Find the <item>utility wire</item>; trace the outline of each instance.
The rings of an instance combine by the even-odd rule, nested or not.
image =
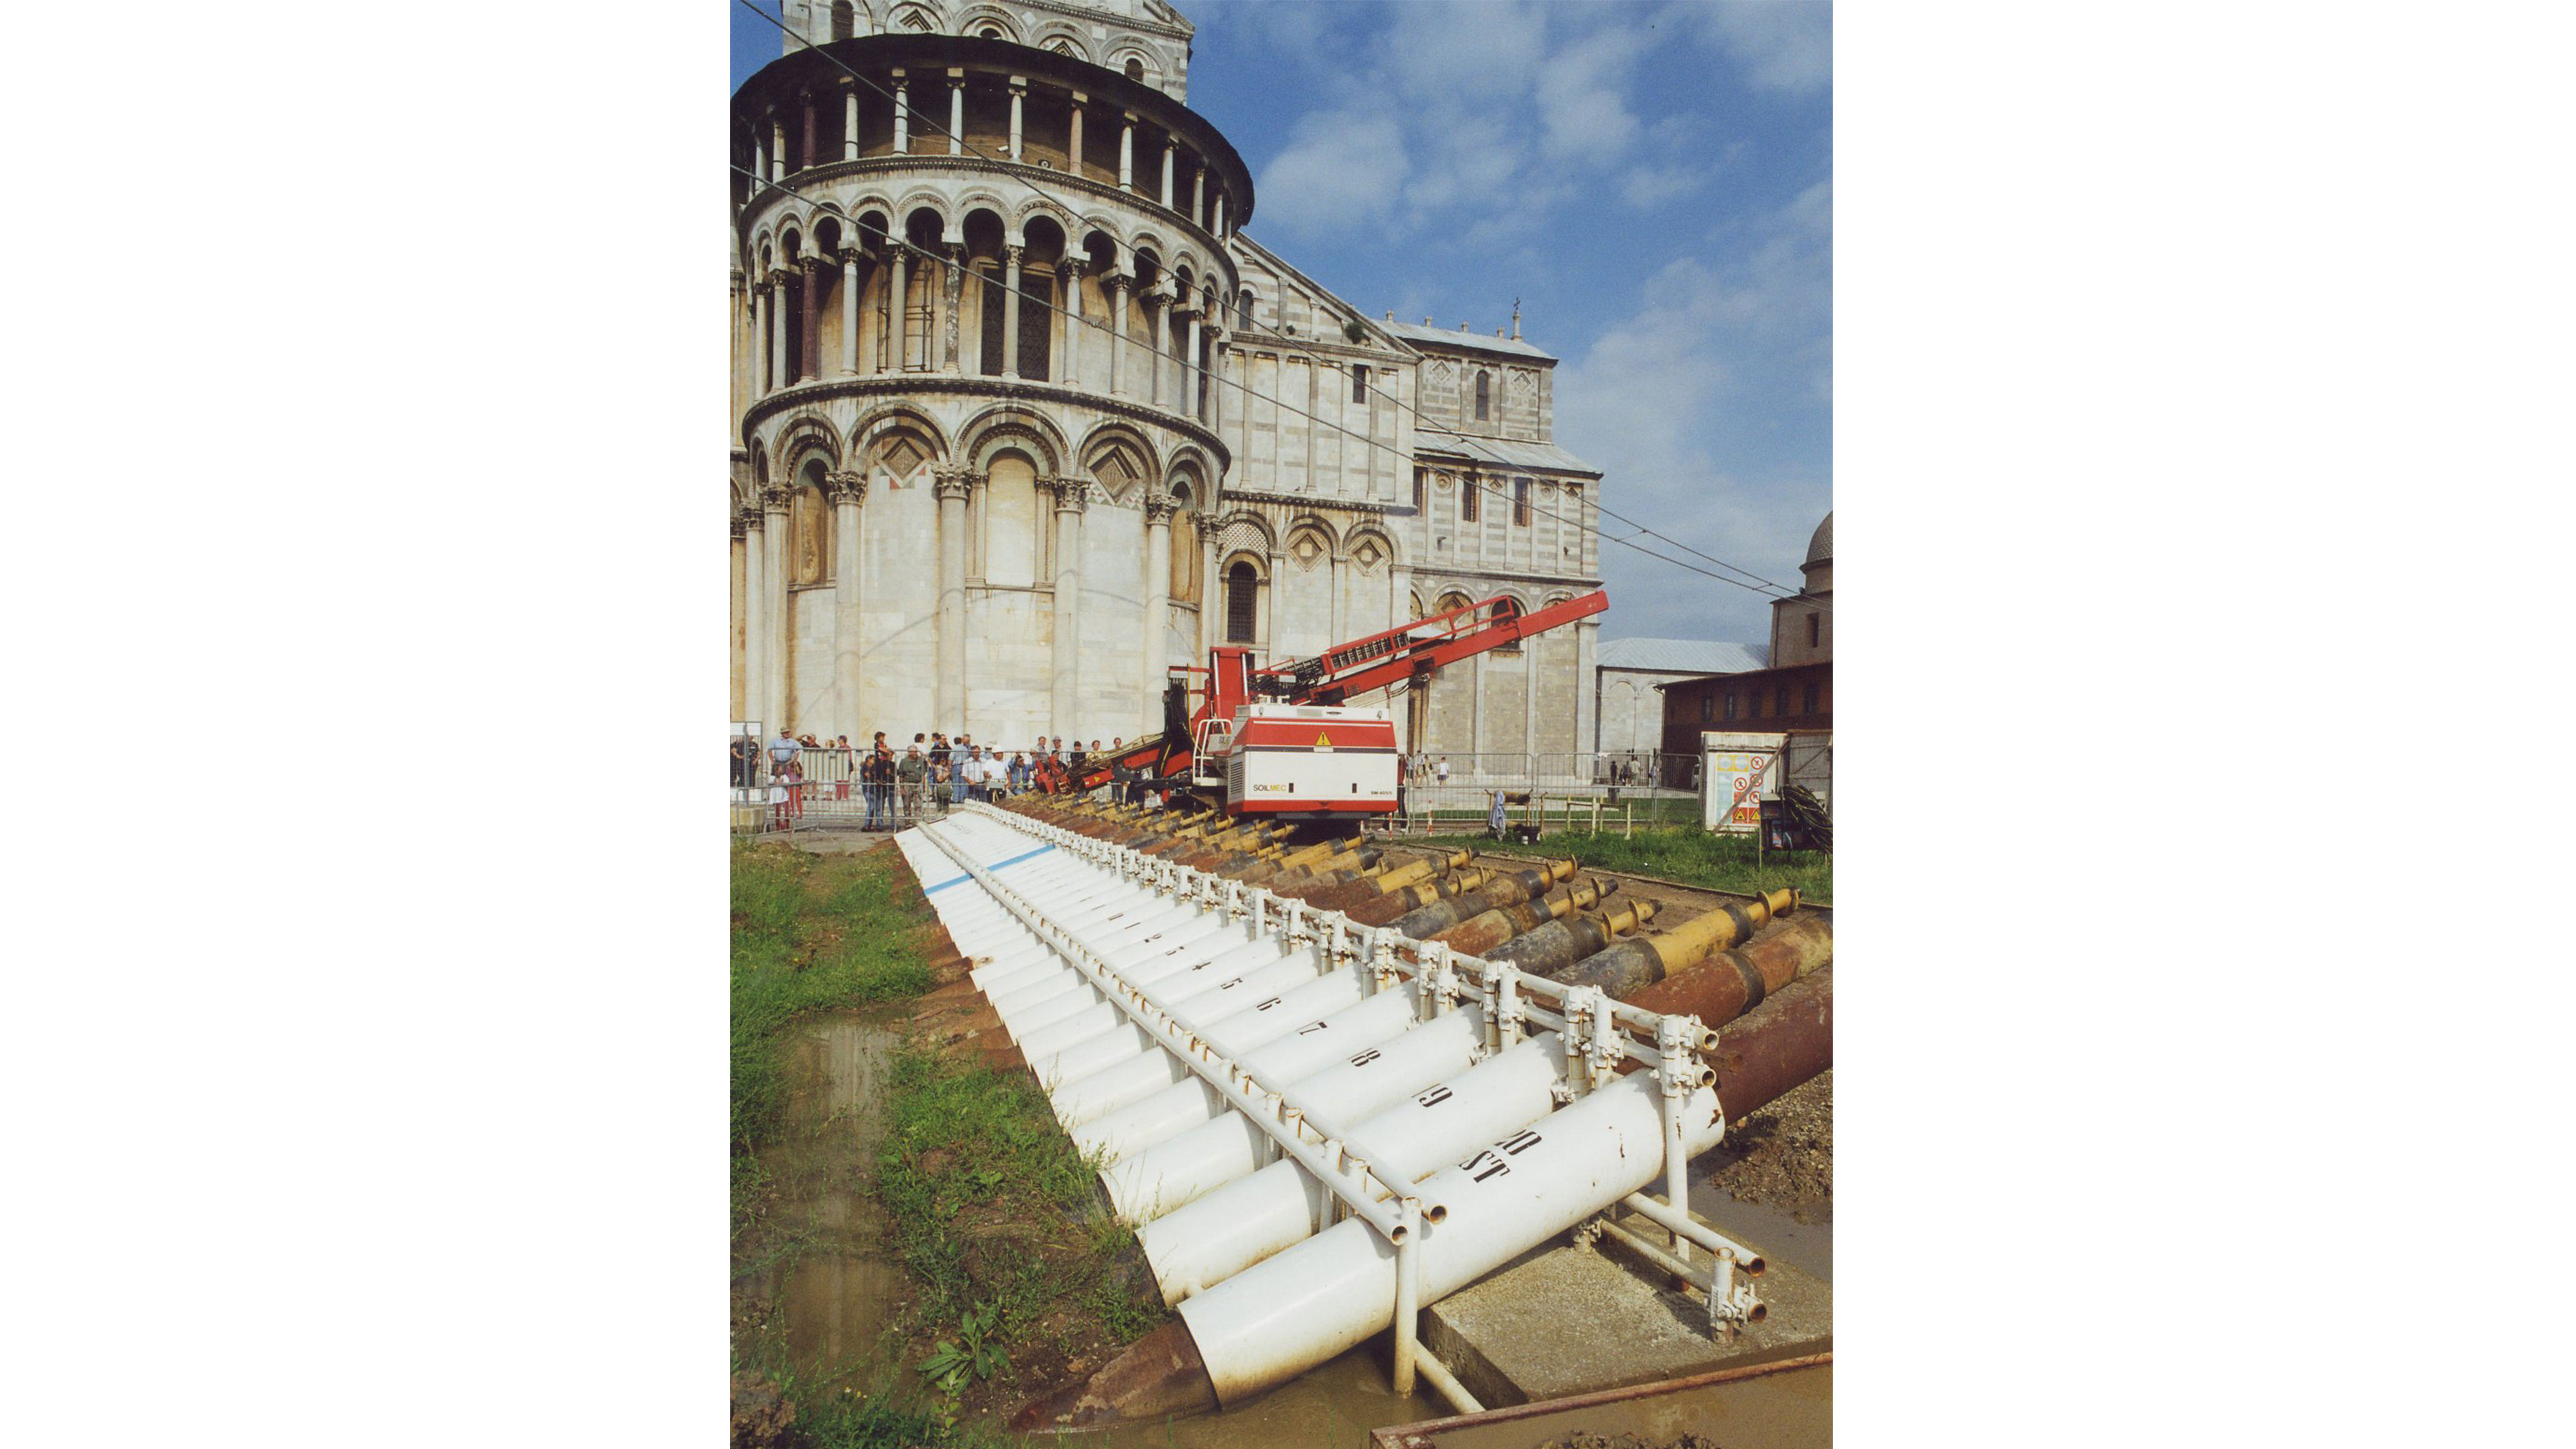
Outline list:
[[[1510,497],[1500,485],[1481,482],[1472,471],[1455,477],[1462,487],[1473,486],[1519,508],[1556,519],[1580,531],[1683,569],[1770,598],[1800,597],[1805,592],[1755,574],[1665,535],[1600,503],[1596,493],[1593,506],[1601,513],[1640,531],[1626,539],[1605,534],[1597,525]],[[935,118],[905,101],[747,0],[736,3],[886,100],[892,100],[920,119],[931,134],[951,140],[964,152],[995,167],[1006,164],[940,124]],[[784,179],[771,180],[736,164],[730,168],[753,182],[752,195],[765,186],[795,194],[839,217],[864,235],[874,235],[945,267],[954,262],[908,240],[860,223],[836,202],[807,196]],[[1397,448],[1277,398],[1255,392],[1248,384],[1221,375],[1192,358],[1186,362],[1217,386],[1232,386],[1249,397],[1258,397],[1285,411],[1332,429],[1411,464],[1416,461]],[[1179,363],[1185,361],[1179,355],[1116,336],[1108,320],[1080,316],[1051,301],[1024,295],[1021,299],[1110,335],[1114,346],[1120,340]],[[1632,542],[1634,536],[1649,536],[1756,582],[1750,584],[1703,569]],[[1020,185],[1077,216],[1082,209],[1025,177],[1015,177]],[[1250,329],[1265,330],[1274,341],[1303,347],[1309,340],[1265,329],[1248,316],[1244,319]],[[1392,411],[1411,411],[1419,424],[1426,420],[1419,408],[1389,394],[1386,398]],[[1455,436],[1467,436],[1434,421],[1429,426]],[[1329,370],[1340,371],[1340,364],[1330,359],[1317,358]],[[1446,469],[1430,468],[1431,473],[1445,479],[1454,476]],[[783,157],[773,158],[783,171]],[[1829,607],[1831,601],[1815,600]]]

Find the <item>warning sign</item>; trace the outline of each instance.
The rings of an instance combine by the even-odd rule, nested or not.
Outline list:
[[[1317,752],[1332,752],[1333,747],[1327,734],[1320,732],[1314,747]]]
[[[1780,764],[1786,736],[1709,732],[1703,734],[1701,783],[1703,828],[1726,833],[1751,833],[1759,829],[1761,801],[1780,798],[1782,784]]]

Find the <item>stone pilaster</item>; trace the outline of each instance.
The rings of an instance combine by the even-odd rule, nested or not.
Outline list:
[[[862,567],[862,524],[867,485],[863,473],[839,470],[827,476],[827,496],[834,514],[835,576],[834,656],[838,731],[858,743],[869,738],[865,728],[862,621],[863,588]]]
[[[1162,728],[1162,700],[1168,665],[1167,643],[1171,565],[1171,522],[1178,505],[1170,495],[1157,492],[1146,497],[1145,605],[1141,633],[1140,732],[1151,733]]]
[[[954,733],[970,728],[966,718],[965,659],[965,600],[966,530],[965,507],[972,483],[970,470],[962,467],[939,467],[933,476],[938,516],[937,724],[931,727]]]
[[[890,317],[889,333],[893,340],[889,371],[898,373],[908,369],[911,346],[911,331],[907,276],[910,253],[908,249],[898,243],[890,246],[890,276],[888,293]]]
[[[1133,174],[1134,134],[1137,117],[1134,112],[1122,112],[1122,119],[1118,183],[1120,191],[1133,192]]]
[[[743,650],[746,603],[747,566],[746,521],[740,512],[729,513],[729,630],[728,645],[729,667],[728,705],[729,719],[744,719],[745,673]]]
[[[1201,335],[1201,309],[1192,306],[1184,312],[1187,320],[1186,341],[1180,368],[1181,412],[1194,418],[1203,418],[1204,410],[1198,383]]]
[[[758,720],[766,730],[774,730],[776,722],[766,719],[767,639],[769,614],[766,533],[763,516],[757,509],[745,509],[738,520],[745,536],[742,668],[743,680],[739,718]]]
[[[1088,500],[1088,482],[1075,477],[1049,477],[1038,481],[1055,499],[1054,520],[1056,529],[1051,734],[1078,729],[1079,631],[1081,580],[1080,566],[1082,523]]]
[[[1027,77],[1014,75],[1008,78],[1009,102],[1008,158],[1015,163],[1023,160],[1024,103],[1028,92]]]
[[[910,154],[910,110],[906,72],[898,67],[892,73],[895,94],[893,123],[894,129],[893,150],[895,154]]]
[[[1077,177],[1083,175],[1083,119],[1088,97],[1084,92],[1072,91],[1070,97],[1070,115],[1068,145],[1068,172]]]
[[[843,161],[856,161],[859,157],[859,140],[860,111],[857,85],[846,77],[839,84],[843,100],[844,124]]]
[[[950,100],[950,111],[948,128],[949,152],[950,156],[962,156],[964,152],[963,134],[965,127],[963,91],[965,87],[962,68],[949,68],[948,81]]]
[[[788,300],[789,272],[783,268],[770,274],[767,283],[773,294],[769,310],[769,349],[771,361],[771,390],[776,391],[789,385],[791,377],[787,347],[787,329],[784,315]]]
[[[754,368],[757,374],[756,386],[752,389],[755,396],[765,396],[777,386],[771,360],[770,331],[772,323],[769,286],[764,278],[753,286],[754,316],[753,330]]]
[[[855,246],[842,250],[842,335],[840,371],[843,376],[857,375],[861,317],[860,300],[862,294],[861,251]]]
[[[822,283],[828,262],[820,256],[808,255],[799,262],[802,275],[800,286],[801,345],[798,372],[800,381],[813,381],[820,377],[819,305]]]
[[[1175,183],[1177,142],[1167,137],[1162,159],[1160,194],[1161,205],[1168,210],[1175,207]]]
[[[1170,349],[1169,330],[1173,285],[1171,275],[1167,273],[1157,282],[1152,294],[1153,333],[1151,370],[1149,376],[1148,401],[1158,407],[1166,405],[1162,390],[1166,356]]]
[[[786,552],[791,491],[783,485],[772,483],[762,491],[764,569],[763,724],[771,731],[790,722],[787,714],[789,654],[793,632],[787,584]]]

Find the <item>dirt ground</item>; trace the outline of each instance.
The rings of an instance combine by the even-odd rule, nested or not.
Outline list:
[[[1829,1070],[1753,1113],[1729,1132],[1718,1152],[1731,1159],[1711,1176],[1738,1200],[1766,1205],[1808,1225],[1832,1221],[1833,1073]]]
[[[1676,1439],[1650,1439],[1631,1433],[1608,1435],[1580,1431],[1548,1441],[1537,1449],[1722,1449],[1719,1441],[1693,1431],[1684,1430]]]

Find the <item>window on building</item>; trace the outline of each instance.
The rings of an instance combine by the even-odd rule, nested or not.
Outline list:
[[[1739,705],[1739,698],[1736,692],[1731,691],[1726,694],[1724,699],[1723,718],[1728,721],[1735,721],[1738,717]]]
[[[1761,691],[1757,689],[1749,692],[1749,718],[1756,719],[1762,718],[1763,712],[1763,697]]]
[[[1516,526],[1528,527],[1532,517],[1531,490],[1531,480],[1526,477],[1517,477],[1514,481],[1514,509],[1513,520]]]
[[[1481,487],[1473,474],[1463,474],[1460,479],[1461,499],[1461,520],[1467,522],[1476,522],[1480,520]]]
[[[1820,630],[1820,615],[1811,611],[1806,617],[1808,644],[1811,648],[1819,646]]]
[[[1238,561],[1229,567],[1226,577],[1227,636],[1228,642],[1249,643],[1254,642],[1257,619],[1258,576],[1250,562]]]
[[[1352,369],[1352,392],[1351,401],[1356,404],[1365,404],[1368,400],[1369,367],[1364,364],[1353,364]]]
[[[1789,712],[1790,692],[1788,687],[1784,684],[1777,689],[1775,701],[1775,715],[1785,717]]]
[[[830,38],[835,41],[850,39],[853,35],[854,21],[853,5],[846,0],[836,0],[830,11]]]
[[[1490,414],[1490,374],[1481,370],[1476,374],[1475,387],[1474,416],[1476,420],[1483,421],[1488,419]]]
[[[1708,722],[1712,720],[1713,715],[1714,695],[1710,694],[1703,694],[1700,699],[1700,718],[1702,722]]]
[[[1514,599],[1507,596],[1498,601],[1493,616],[1496,622],[1517,618],[1522,611]],[[1522,641],[1516,639],[1497,647],[1496,654],[1516,654],[1522,651]]]
[[[1417,511],[1423,509],[1427,504],[1428,470],[1417,467],[1413,474],[1412,504]]]
[[[1132,58],[1125,63],[1124,73],[1129,80],[1141,82],[1144,78],[1144,69],[1140,60]]]
[[[1803,701],[1803,713],[1811,716],[1819,713],[1819,684],[1811,681],[1804,686]]]

